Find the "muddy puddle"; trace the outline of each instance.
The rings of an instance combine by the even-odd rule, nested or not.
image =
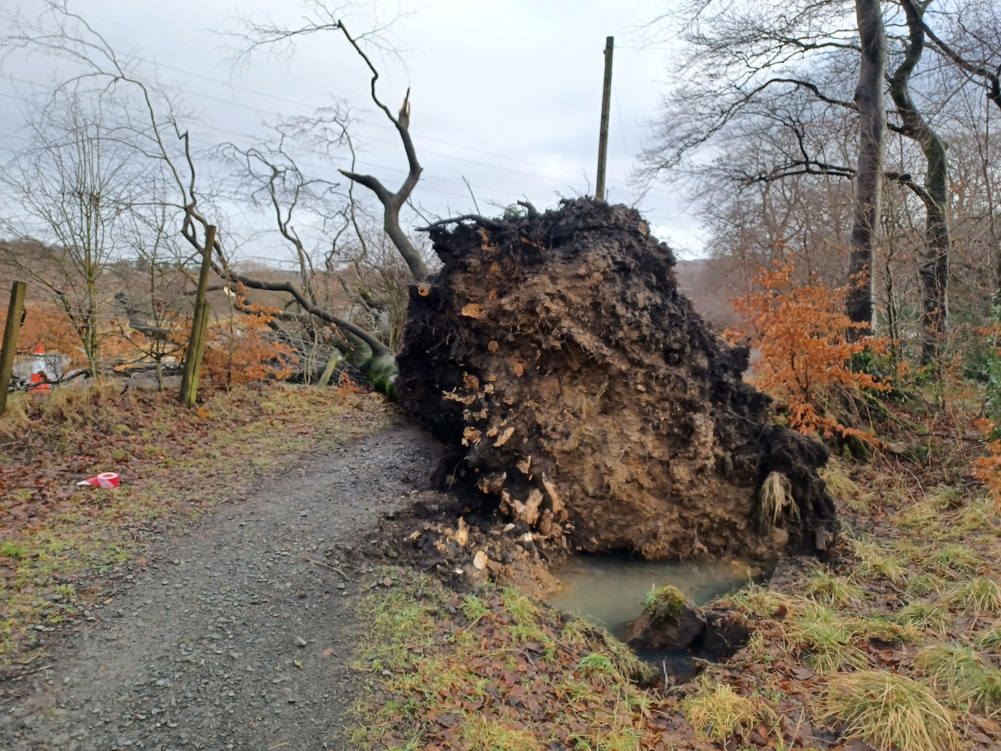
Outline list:
[[[703,605],[719,596],[738,589],[761,576],[761,569],[741,561],[655,562],[620,556],[578,556],[551,572],[562,583],[562,589],[548,599],[549,604],[561,610],[578,615],[603,626],[616,637],[624,639],[628,626],[642,611],[645,597],[651,590],[666,585],[674,585],[697,605]],[[665,668],[675,673],[686,673],[691,659],[681,652],[638,652],[641,658],[656,663],[667,662]]]

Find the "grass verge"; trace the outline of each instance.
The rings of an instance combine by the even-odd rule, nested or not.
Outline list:
[[[101,596],[100,575],[128,561],[144,564],[142,555],[146,541],[167,526],[195,518],[220,502],[240,498],[264,473],[281,471],[312,450],[326,448],[386,425],[390,415],[380,399],[364,395],[274,384],[264,387],[244,387],[212,395],[192,411],[184,408],[169,393],[123,392],[117,383],[94,387],[61,389],[42,399],[22,398],[0,421],[0,486],[6,490],[0,512],[0,660],[7,661],[34,644],[35,634],[79,618],[89,603]],[[120,487],[110,490],[77,487],[76,481],[101,471],[118,471],[123,479]]]

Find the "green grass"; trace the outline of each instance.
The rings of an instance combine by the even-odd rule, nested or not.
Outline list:
[[[909,597],[916,598],[925,597],[933,593],[940,593],[946,588],[946,581],[941,577],[934,574],[919,571],[908,576],[904,585],[904,590]]]
[[[931,567],[937,572],[951,574],[972,572],[980,563],[980,557],[966,545],[958,543],[950,543],[934,549],[927,559]]]
[[[1001,656],[1001,626],[995,626],[987,630],[978,637],[975,643],[978,649],[992,653],[997,656]]]
[[[868,670],[834,675],[829,678],[819,706],[821,720],[839,728],[847,737],[862,740],[880,751],[949,751],[957,748],[958,740],[950,713],[939,703],[928,687],[910,678],[883,671]]]
[[[577,664],[578,669],[587,676],[611,677],[617,674],[615,663],[606,655],[594,653],[589,653],[580,658]]]
[[[783,627],[784,637],[787,647],[799,655],[818,672],[826,673],[846,667],[861,668],[869,665],[866,655],[852,643],[858,634],[858,623],[852,619],[846,618],[829,608],[815,603],[808,603],[802,610],[794,615]]]
[[[974,650],[968,646],[954,643],[930,646],[919,652],[915,659],[915,667],[930,680],[933,686],[944,694],[952,704],[964,710],[972,706],[978,708],[989,716],[1001,714],[1001,671],[990,665]]]
[[[900,622],[890,617],[869,615],[858,619],[855,632],[860,638],[898,644],[919,642],[922,638],[922,632],[913,624]]]
[[[850,539],[849,544],[852,551],[859,560],[856,570],[857,574],[864,578],[884,578],[894,583],[901,582],[905,578],[906,569],[902,560],[890,553],[873,540],[869,539]]]
[[[30,553],[28,549],[25,545],[19,544],[9,541],[4,541],[0,543],[0,556],[11,558],[16,560],[20,560],[28,557]]]
[[[977,615],[994,615],[1001,614],[1001,586],[993,579],[981,576],[972,579],[954,588],[945,595],[944,600],[952,607],[959,608],[970,614]]]
[[[730,685],[709,680],[702,680],[695,692],[686,698],[682,705],[683,712],[698,736],[706,740],[718,743],[727,743],[730,739],[741,736],[755,727],[761,715],[761,707],[750,699],[735,692]]]
[[[844,577],[835,575],[826,570],[821,569],[813,573],[806,581],[804,589],[807,595],[824,604],[841,608],[860,604],[864,598],[864,593],[861,587]]]
[[[480,597],[474,594],[468,594],[463,599],[462,610],[467,619],[474,623],[490,613],[490,611]]]
[[[997,523],[997,515],[994,510],[993,505],[988,499],[981,499],[970,504],[962,510],[955,522],[956,530],[961,533],[972,534],[990,532]]]
[[[731,594],[718,599],[715,603],[723,607],[733,607],[759,617],[771,617],[778,612],[787,612],[793,609],[793,602],[791,598],[781,593],[770,590],[768,587],[757,584],[751,584]]]
[[[394,570],[393,590],[381,590],[364,601],[359,617],[370,625],[354,667],[366,680],[367,689],[351,712],[356,719],[350,747],[362,750],[436,747],[458,749],[545,749],[572,736],[576,747],[613,751],[638,751],[651,700],[631,679],[651,673],[619,642],[585,621],[559,615],[512,587],[499,588],[489,585],[474,594],[458,595],[433,580],[405,570]],[[448,716],[446,724],[428,720]]]
[[[951,614],[946,606],[938,602],[919,600],[910,603],[893,614],[893,619],[898,623],[929,631],[938,634],[944,633],[952,619]]]

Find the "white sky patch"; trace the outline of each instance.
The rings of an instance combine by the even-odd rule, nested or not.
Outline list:
[[[397,18],[385,35],[399,55],[375,55],[383,75],[378,88],[386,104],[395,110],[409,85],[412,103],[411,129],[425,171],[413,199],[428,212],[439,215],[474,211],[466,180],[470,183],[483,214],[525,198],[542,210],[555,205],[561,196],[586,195],[594,186],[605,35],[616,36],[609,146],[608,199],[637,206],[662,238],[686,256],[701,251],[703,237],[692,207],[668,185],[656,184],[643,196],[633,178],[638,151],[649,141],[649,121],[655,117],[670,65],[670,46],[648,47],[641,26],[665,11],[665,3],[648,0],[569,0],[486,2],[467,0],[377,0],[348,14],[353,32],[362,32],[376,15],[381,21]],[[294,52],[257,54],[246,64],[233,67],[233,53],[240,41],[214,32],[237,29],[236,15],[293,24],[303,15],[297,2],[245,0],[238,5],[197,0],[175,0],[167,6],[147,0],[71,0],[71,8],[88,18],[119,52],[136,55],[147,72],[178,91],[190,113],[189,126],[205,148],[226,140],[246,147],[265,135],[265,125],[337,100],[349,102],[357,118],[351,131],[358,147],[358,171],[370,172],[395,188],[406,173],[406,163],[394,130],[368,100],[366,70],[340,37],[330,32],[301,39]],[[9,63],[0,79],[0,142],[8,153],[20,128],[19,100],[50,83],[55,73],[38,55],[26,64]],[[337,179],[336,168],[349,166],[310,158],[303,165],[325,179]],[[42,9],[39,0],[21,0],[22,12],[34,16]],[[256,255],[280,257],[285,249],[256,246]]]

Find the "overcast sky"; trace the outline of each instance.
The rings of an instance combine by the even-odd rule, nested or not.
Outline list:
[[[635,0],[377,0],[366,6],[343,4],[354,31],[362,31],[374,21],[396,19],[383,35],[400,53],[377,60],[384,73],[379,92],[394,110],[408,85],[412,90],[411,128],[424,168],[424,177],[415,192],[415,201],[440,216],[474,210],[463,178],[468,179],[484,213],[498,213],[489,204],[508,205],[525,196],[541,209],[555,205],[559,197],[588,193],[594,186],[605,36],[616,36],[609,148],[608,199],[631,204],[639,200],[640,188],[630,179],[669,74],[670,44],[652,44],[642,25],[664,11],[671,1]],[[304,14],[295,0],[175,0],[165,3],[142,0],[71,0],[70,7],[84,15],[118,50],[136,55],[163,81],[179,89],[192,116],[192,131],[208,144],[223,141],[251,144],[264,124],[289,115],[304,114],[336,98],[349,101],[359,116],[352,133],[361,150],[358,168],[397,184],[405,171],[405,158],[389,124],[378,116],[367,97],[367,73],[338,36],[328,33],[299,41],[295,50],[256,54],[249,62],[234,68],[233,51],[240,43],[215,32],[239,28],[236,15],[293,24]],[[677,191],[662,183],[654,186],[638,204],[658,233],[683,256],[696,254],[701,246],[697,221]],[[9,139],[20,133],[18,101],[37,84],[46,85],[55,74],[40,57],[27,66],[8,64],[0,85],[0,138]],[[33,16],[42,8],[38,0],[0,0]],[[332,178],[334,165],[314,165]]]

